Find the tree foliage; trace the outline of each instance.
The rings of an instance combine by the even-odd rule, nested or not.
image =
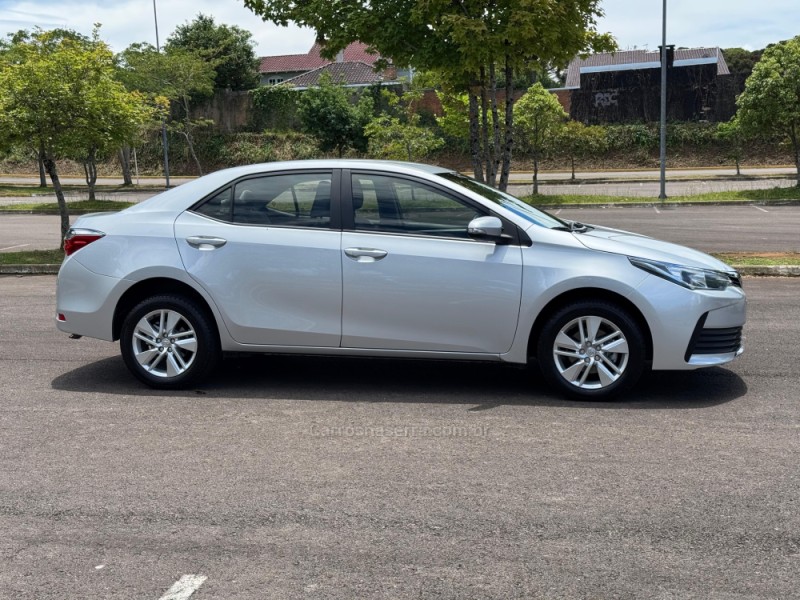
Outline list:
[[[588,126],[578,121],[568,120],[556,134],[554,142],[560,153],[570,159],[571,169],[571,179],[575,180],[575,168],[576,160],[599,155],[607,148],[606,131],[602,126]]]
[[[302,94],[298,101],[298,115],[304,131],[314,136],[319,141],[320,147],[325,152],[336,151],[340,158],[350,147],[362,152],[367,150],[368,142],[364,132],[365,127],[371,119],[373,107],[371,98],[365,94],[360,96],[356,102],[352,101],[350,92],[345,88],[332,82],[330,77],[322,76],[320,85],[298,93]]]
[[[727,48],[722,50],[724,58],[729,70],[731,81],[736,96],[743,91],[746,81],[752,73],[754,67],[758,62],[762,56],[763,50],[750,51],[742,48]]]
[[[174,111],[167,111],[169,129],[182,136],[186,141],[188,150],[197,167],[199,174],[203,175],[203,170],[194,147],[194,134],[197,129],[211,124],[207,119],[191,119],[192,98],[199,95],[206,95],[213,92],[215,72],[213,65],[197,53],[177,48],[173,48],[160,53],[150,44],[133,44],[119,55],[119,77],[128,88],[149,94],[157,104],[165,97],[177,110],[177,115],[172,119]]]
[[[400,97],[384,89],[382,95],[390,109],[373,118],[365,128],[365,134],[369,139],[370,154],[379,158],[395,160],[420,161],[443,145],[444,141],[430,129],[420,125],[420,116],[415,108],[423,95],[417,91],[407,93]]]
[[[285,85],[271,85],[257,88],[250,92],[253,100],[254,115],[252,124],[257,130],[267,129],[277,131],[287,131],[293,129],[297,120],[297,102],[300,95],[289,86]]]
[[[797,184],[800,188],[800,35],[791,40],[770,46],[765,50],[761,59],[754,67],[752,74],[746,82],[745,90],[737,100],[738,108],[737,117],[745,133],[758,134],[775,134],[788,141],[791,146],[797,170]]]
[[[216,24],[213,17],[200,13],[193,21],[177,27],[167,40],[166,49],[168,53],[177,50],[193,53],[200,56],[215,68],[214,87],[218,89],[245,90],[257,87],[259,83],[259,61],[254,50],[254,44],[251,33],[234,25]]]
[[[140,94],[129,92],[116,80],[113,55],[95,30],[92,39],[62,30],[47,31],[37,30],[33,33],[21,32],[11,37],[0,57],[0,128],[12,143],[27,144],[38,150],[55,189],[61,214],[62,239],[69,226],[68,212],[58,174],[56,160],[60,158],[76,158],[92,165],[97,157],[115,150],[134,137],[142,123],[149,118],[151,111]]]
[[[718,123],[715,134],[716,139],[722,146],[727,157],[735,162],[736,172],[736,176],[741,175],[741,162],[744,155],[746,138],[740,122],[738,118],[734,117],[731,121]]]
[[[283,25],[293,22],[313,28],[330,57],[356,39],[364,42],[399,65],[438,72],[454,88],[469,94],[470,143],[475,176],[494,185],[499,163],[500,188],[507,185],[513,146],[513,98],[515,74],[535,67],[563,66],[578,53],[589,50],[611,49],[614,45],[610,36],[598,34],[595,21],[602,13],[597,0],[494,0],[490,2],[474,0],[386,0],[379,2],[354,2],[347,0],[243,0],[244,4],[265,19]],[[498,99],[498,71],[503,75],[505,103]]]
[[[555,95],[545,89],[540,83],[536,83],[527,90],[517,103],[515,108],[516,124],[522,147],[531,157],[534,163],[533,186],[533,193],[538,194],[538,168],[539,162],[547,153],[553,149],[568,117]]]

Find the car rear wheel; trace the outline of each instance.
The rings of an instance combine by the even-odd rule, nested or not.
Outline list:
[[[220,354],[218,337],[212,321],[205,311],[194,302],[182,296],[163,295],[151,297],[141,302],[129,312],[123,324],[120,340],[121,351],[125,364],[135,377],[152,387],[162,389],[179,389],[194,385],[211,372],[218,362]]]
[[[644,369],[646,348],[643,335],[637,323],[627,312],[616,305],[602,302],[581,301],[567,306],[553,315],[543,329],[538,342],[537,357],[543,376],[550,385],[574,398],[589,400],[605,400],[631,388],[639,379]]]

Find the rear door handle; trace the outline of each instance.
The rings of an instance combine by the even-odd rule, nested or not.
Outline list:
[[[387,256],[388,252],[384,250],[369,248],[346,248],[344,251],[347,256],[360,262],[373,262],[382,259]]]
[[[187,244],[200,250],[209,251],[223,246],[228,242],[225,239],[216,237],[204,236],[191,236],[186,238]]]

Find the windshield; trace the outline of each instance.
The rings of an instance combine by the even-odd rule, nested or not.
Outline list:
[[[531,206],[511,195],[486,185],[459,173],[449,172],[437,174],[441,177],[468,189],[512,212],[530,222],[543,227],[553,229],[571,229],[567,223],[541,210]]]

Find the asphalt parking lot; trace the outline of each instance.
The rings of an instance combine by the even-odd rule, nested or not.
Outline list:
[[[142,389],[125,370],[115,345],[87,339],[71,340],[53,327],[55,277],[0,277],[0,598],[41,600],[53,598],[160,599],[185,575],[205,576],[191,600],[273,598],[796,598],[800,560],[800,472],[797,467],[800,439],[796,341],[800,335],[800,280],[774,278],[745,280],[750,302],[745,355],[726,368],[652,375],[624,401],[602,404],[567,402],[553,396],[529,372],[505,366],[382,360],[260,357],[226,360],[221,372],[200,389],[175,394]]]

